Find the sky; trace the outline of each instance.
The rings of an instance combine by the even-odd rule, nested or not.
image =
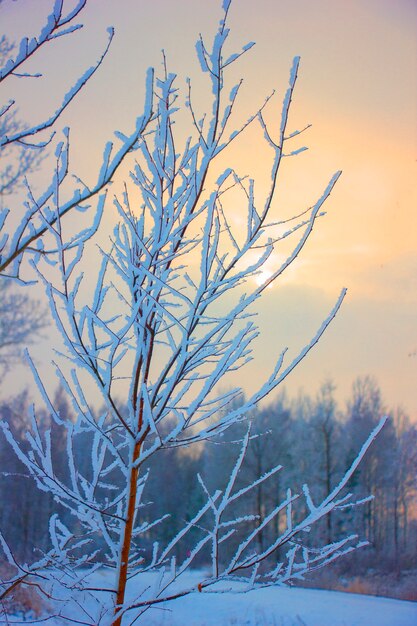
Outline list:
[[[259,107],[272,90],[276,90],[268,115],[272,122],[279,114],[293,56],[301,55],[301,65],[290,120],[291,130],[313,124],[301,139],[310,148],[284,165],[276,210],[284,215],[314,203],[335,171],[344,171],[326,206],[327,215],[320,219],[302,255],[277,284],[267,291],[259,307],[260,336],[256,348],[254,363],[240,373],[242,385],[250,392],[261,372],[269,372],[282,348],[288,345],[290,357],[307,343],[331,308],[343,286],[349,291],[341,310],[319,344],[284,384],[290,396],[302,391],[315,394],[323,380],[332,377],[340,400],[348,398],[353,380],[358,375],[374,375],[389,407],[401,406],[417,420],[417,204],[417,3],[413,0],[234,0],[230,11],[231,47],[238,49],[250,40],[257,45],[236,64],[230,80],[245,77],[235,125]],[[27,93],[27,85],[16,85],[22,119],[35,119],[41,110],[53,110],[77,76],[97,59],[106,43],[106,27],[115,27],[115,39],[101,68],[58,123],[58,128],[71,125],[72,160],[80,177],[92,177],[105,142],[115,129],[129,130],[142,110],[146,67],[161,68],[161,48],[165,50],[170,70],[177,73],[179,87],[191,75],[200,107],[204,107],[206,88],[200,79],[194,46],[198,33],[213,35],[221,14],[221,2],[214,0],[153,0],[89,0],[82,18],[83,30],[46,48],[36,59],[46,77]],[[47,0],[1,0],[0,5],[0,28],[13,40],[28,32],[35,33],[52,4]],[[259,193],[265,192],[269,154],[262,148],[258,137],[251,130],[231,156],[242,172],[257,178]],[[49,357],[38,357],[46,372]]]

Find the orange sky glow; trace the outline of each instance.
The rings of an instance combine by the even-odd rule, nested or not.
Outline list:
[[[301,389],[314,395],[326,377],[333,377],[341,402],[348,397],[354,377],[368,374],[376,377],[388,406],[402,406],[416,421],[417,417],[417,4],[414,0],[233,0],[230,15],[231,45],[237,48],[253,39],[257,45],[235,65],[230,79],[245,78],[236,125],[260,106],[272,89],[277,89],[267,114],[270,121],[279,114],[293,55],[301,55],[301,66],[290,121],[290,130],[313,124],[297,141],[310,149],[286,162],[282,171],[276,212],[285,215],[305,209],[318,198],[334,171],[344,171],[326,206],[327,215],[319,220],[302,255],[277,284],[267,290],[258,311],[262,335],[257,344],[255,363],[239,374],[241,383],[250,391],[260,369],[269,372],[279,351],[286,345],[293,356],[308,341],[337,298],[342,287],[348,287],[348,295],[341,311],[321,342],[284,384],[291,396]],[[21,113],[23,120],[45,107],[45,92],[52,108],[79,73],[97,58],[106,42],[106,27],[113,24],[117,33],[103,67],[58,123],[72,126],[73,161],[80,176],[88,178],[114,129],[129,130],[142,110],[144,78],[148,65],[161,66],[161,48],[165,49],[170,69],[178,74],[178,86],[182,87],[188,75],[194,81],[198,104],[204,107],[206,90],[199,76],[194,44],[199,32],[212,35],[220,17],[220,0],[156,0],[149,2],[130,0],[89,0],[82,20],[86,28],[64,41],[56,41],[57,54],[40,57],[49,78],[49,88],[35,91],[29,103],[22,92]],[[256,178],[259,196],[266,192],[269,151],[261,146],[261,133],[254,127],[229,154],[239,171]],[[12,40],[37,25],[52,4],[47,0],[0,1],[0,22]],[[279,260],[279,254],[268,262],[268,273]]]

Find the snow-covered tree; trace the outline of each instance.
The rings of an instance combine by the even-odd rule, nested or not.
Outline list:
[[[33,171],[39,167],[42,160],[42,149],[28,149],[27,144],[21,144],[18,140],[7,142],[3,138],[17,135],[23,131],[24,126],[19,122],[16,109],[11,104],[0,116],[0,136],[1,140],[0,155],[2,166],[0,170],[0,208],[2,208],[3,196],[14,193],[23,183],[24,177],[29,171]],[[4,68],[8,60],[12,55],[15,47],[10,43],[4,34],[0,39],[0,67]]]
[[[28,192],[26,201],[13,207],[13,197],[3,198],[0,208],[0,276],[21,278],[21,265],[24,258],[30,258],[35,254],[47,254],[49,250],[45,238],[63,216],[76,212],[81,214],[89,209],[93,210],[93,218],[90,230],[77,234],[82,240],[93,234],[100,220],[107,187],[126,155],[134,150],[148,120],[148,115],[140,116],[134,129],[129,135],[118,136],[116,145],[110,140],[106,146],[103,161],[99,167],[96,181],[88,184],[81,181],[69,167],[70,145],[69,128],[62,129],[62,140],[55,142],[56,126],[60,117],[101,66],[110,46],[114,33],[112,28],[108,28],[108,41],[99,59],[88,68],[68,90],[55,110],[50,110],[50,102],[45,102],[45,115],[33,123],[25,124],[19,121],[17,100],[12,97],[13,81],[18,79],[26,82],[27,88],[26,99],[30,101],[32,80],[43,81],[42,73],[31,71],[29,66],[41,49],[51,47],[58,38],[69,36],[84,26],[76,21],[85,8],[87,0],[77,0],[68,10],[62,0],[55,0],[52,10],[38,36],[22,39],[19,46],[15,46],[4,34],[0,39],[0,83],[4,100],[0,102],[0,194],[5,194],[15,187],[18,180],[39,162],[43,150],[47,147],[51,150],[55,146],[57,162],[50,172],[50,182],[41,192],[35,193],[26,180],[25,184]],[[59,202],[56,194],[60,188]]]
[[[16,564],[11,546],[0,537],[6,558],[18,568],[17,576],[3,584],[5,594],[18,584],[35,584],[48,598],[57,599],[61,620],[80,620],[85,624],[120,626],[135,623],[149,608],[194,591],[202,592],[223,581],[244,580],[247,587],[287,583],[362,545],[356,535],[345,536],[329,544],[311,547],[302,540],[313,524],[335,510],[356,504],[344,489],[383,423],[376,426],[338,484],[316,503],[305,484],[300,495],[287,488],[284,497],[268,509],[235,517],[233,505],[282,469],[279,463],[240,488],[236,483],[252,434],[248,423],[236,459],[222,489],[211,488],[203,475],[197,473],[201,496],[200,505],[167,540],[157,541],[157,527],[170,528],[169,512],[150,519],[151,502],[147,489],[149,463],[167,450],[212,440],[240,421],[244,424],[262,399],[275,390],[318,341],[342,304],[345,289],[311,341],[287,364],[283,349],[270,375],[246,399],[235,379],[251,358],[256,335],[256,302],[300,254],[341,172],[332,175],[317,201],[288,221],[276,216],[274,200],[281,163],[304,149],[293,145],[303,130],[288,130],[289,112],[299,69],[299,57],[294,58],[279,120],[268,126],[264,114],[270,98],[238,129],[230,127],[241,82],[227,89],[226,70],[253,46],[247,43],[239,53],[226,53],[230,0],[224,0],[222,18],[211,47],[201,36],[197,43],[198,60],[212,88],[209,112],[197,113],[190,80],[183,97],[165,63],[160,78],[148,71],[145,107],[133,136],[118,135],[125,153],[134,145],[137,159],[122,192],[113,199],[119,218],[107,249],[99,248],[100,262],[94,293],[84,283],[94,265],[88,243],[97,224],[74,237],[66,234],[64,215],[102,188],[120,160],[106,152],[97,187],[79,190],[63,204],[58,193],[66,168],[68,145],[65,141],[58,152],[56,174],[42,200],[42,210],[34,203],[11,244],[8,260],[17,259],[30,247],[39,280],[44,284],[52,312],[66,345],[66,363],[56,362],[56,374],[76,413],[75,422],[60,414],[32,361],[28,357],[45,402],[56,424],[65,430],[67,472],[56,471],[50,431],[42,432],[33,409],[28,452],[18,445],[6,423],[2,424],[4,435],[40,489],[47,492],[71,514],[63,520],[55,512],[49,520],[50,550],[29,565]],[[258,124],[271,153],[269,190],[262,201],[253,182],[231,167],[218,171],[227,151],[248,126]],[[195,587],[181,587],[181,575],[207,547],[211,568]],[[282,242],[293,241],[291,253],[260,285],[258,279],[264,265]],[[90,467],[80,463],[77,443],[90,439]],[[286,512],[273,539],[258,541],[265,528]],[[175,119],[186,110],[191,129],[185,141]],[[111,573],[111,585],[96,586],[93,573],[103,569]],[[158,572],[152,589],[141,589],[140,574]],[[306,499],[305,516],[295,519],[292,506],[298,498]],[[92,387],[105,408],[98,412],[93,408]],[[176,475],[167,476],[168,489],[176,489]],[[178,559],[177,547],[188,541],[188,550]],[[47,232],[50,244],[48,251],[40,243]],[[95,603],[86,603],[79,592],[91,595]],[[237,212],[245,227],[235,224]],[[232,552],[224,549],[231,541],[235,547]],[[279,552],[279,563],[268,557]],[[51,22],[59,20],[56,7]],[[149,550],[149,537],[156,537]]]

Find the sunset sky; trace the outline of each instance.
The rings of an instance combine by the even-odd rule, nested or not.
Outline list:
[[[282,347],[287,346],[292,355],[307,342],[335,302],[342,287],[348,287],[348,295],[340,312],[321,342],[285,383],[292,396],[300,389],[313,394],[327,377],[333,377],[341,401],[348,397],[354,377],[369,374],[376,377],[388,406],[402,405],[415,421],[417,412],[417,2],[409,0],[233,0],[230,14],[231,52],[252,40],[257,45],[235,65],[230,81],[244,76],[241,104],[237,111],[236,126],[261,105],[267,95],[277,90],[268,113],[270,120],[279,115],[293,55],[301,55],[301,66],[289,126],[291,131],[311,123],[313,127],[298,142],[310,148],[284,166],[278,202],[295,212],[315,202],[335,170],[344,172],[327,204],[327,215],[320,219],[305,250],[281,281],[267,291],[258,311],[262,336],[256,348],[256,361],[241,376],[243,386],[250,390],[259,371],[269,371]],[[19,87],[21,119],[35,118],[40,110],[54,110],[77,76],[96,60],[106,43],[106,26],[115,26],[115,39],[102,67],[57,125],[71,125],[74,168],[81,177],[93,176],[106,140],[118,129],[129,131],[142,111],[146,67],[161,68],[161,48],[165,50],[170,70],[178,74],[179,88],[190,75],[198,92],[205,94],[193,45],[199,33],[213,35],[221,14],[220,0],[88,0],[82,19],[85,29],[47,48],[38,58],[46,77],[42,88],[35,87],[30,99],[24,96],[26,87]],[[52,4],[46,0],[3,0],[0,4],[0,30],[14,40],[38,26]],[[260,195],[266,184],[264,166],[270,156],[252,131],[231,156],[241,172],[258,178]]]

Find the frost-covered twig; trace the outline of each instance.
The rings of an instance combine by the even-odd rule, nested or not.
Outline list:
[[[221,392],[229,374],[239,372],[253,357],[259,331],[256,322],[256,303],[302,252],[339,177],[336,171],[313,206],[289,218],[276,215],[274,200],[283,156],[298,154],[303,148],[284,151],[285,143],[303,131],[288,131],[290,109],[301,59],[295,57],[276,131],[264,121],[270,98],[236,131],[229,131],[241,85],[239,80],[224,97],[227,71],[253,44],[245,45],[240,53],[225,54],[229,31],[226,24],[230,1],[223,1],[223,17],[210,47],[201,36],[197,44],[198,59],[211,87],[211,105],[199,122],[188,84],[187,101],[191,119],[190,136],[184,141],[175,124],[179,99],[176,75],[168,72],[165,55],[162,76],[156,79],[149,70],[144,111],[131,135],[116,134],[122,146],[114,155],[112,142],[106,147],[96,185],[89,187],[77,178],[78,188],[70,198],[62,198],[62,188],[68,174],[69,131],[56,151],[56,165],[48,188],[37,198],[28,184],[27,210],[10,241],[4,240],[5,255],[0,270],[21,261],[23,252],[31,252],[33,267],[46,291],[53,317],[64,343],[65,364],[55,366],[58,379],[75,412],[74,420],[61,418],[31,357],[29,363],[52,420],[65,442],[65,467],[59,470],[53,449],[52,428],[44,427],[32,411],[32,429],[24,443],[16,441],[6,423],[1,427],[8,441],[40,489],[51,494],[66,512],[61,518],[56,512],[49,519],[50,548],[38,568],[53,590],[61,590],[65,597],[62,612],[71,599],[64,594],[78,589],[93,594],[98,588],[86,580],[102,566],[114,573],[113,583],[96,598],[96,622],[121,626],[123,617],[132,614],[134,622],[149,606],[208,588],[218,581],[245,580],[245,588],[291,581],[351,550],[357,539],[352,534],[316,549],[302,540],[312,525],[333,511],[355,503],[343,490],[383,423],[371,435],[340,483],[317,505],[307,485],[303,490],[306,507],[302,515],[296,508],[301,496],[288,487],[284,497],[276,498],[270,508],[238,510],[239,502],[264,488],[282,470],[279,463],[248,481],[242,481],[242,469],[251,441],[250,428],[242,438],[240,452],[222,489],[212,488],[212,478],[197,474],[202,495],[192,514],[175,530],[168,511],[152,516],[148,493],[151,471],[148,466],[168,449],[213,440],[234,425],[247,420],[259,402],[278,386],[318,342],[343,303],[345,289],[313,337],[287,365],[285,349],[280,351],[273,371],[246,400],[240,386]],[[273,154],[270,166],[270,183],[266,198],[260,203],[254,182],[230,167],[213,175],[213,163],[254,120],[259,120],[263,137]],[[116,222],[108,247],[99,246],[95,290],[89,289],[91,258],[86,261],[86,245],[95,235],[107,197],[105,189],[126,155],[134,149],[136,160],[129,181],[114,199]],[[210,547],[211,574],[196,587],[174,592],[171,585]],[[91,225],[67,237],[64,218],[71,210],[84,211],[89,200],[99,193],[99,208]],[[283,239],[294,247],[261,285],[255,281],[267,261],[271,262]],[[126,587],[150,570],[158,573],[153,589],[131,598]],[[96,411],[88,398],[93,387],[102,407]],[[246,227],[235,227],[236,201]],[[76,456],[81,441],[89,451],[87,460]],[[273,526],[274,538],[265,546],[262,535]],[[184,557],[180,555],[183,542],[190,542]],[[169,489],[176,488],[176,475],[170,477]],[[282,226],[290,220],[293,228],[282,233]],[[163,528],[169,530],[161,541],[157,533]],[[279,553],[279,563],[269,559]]]

